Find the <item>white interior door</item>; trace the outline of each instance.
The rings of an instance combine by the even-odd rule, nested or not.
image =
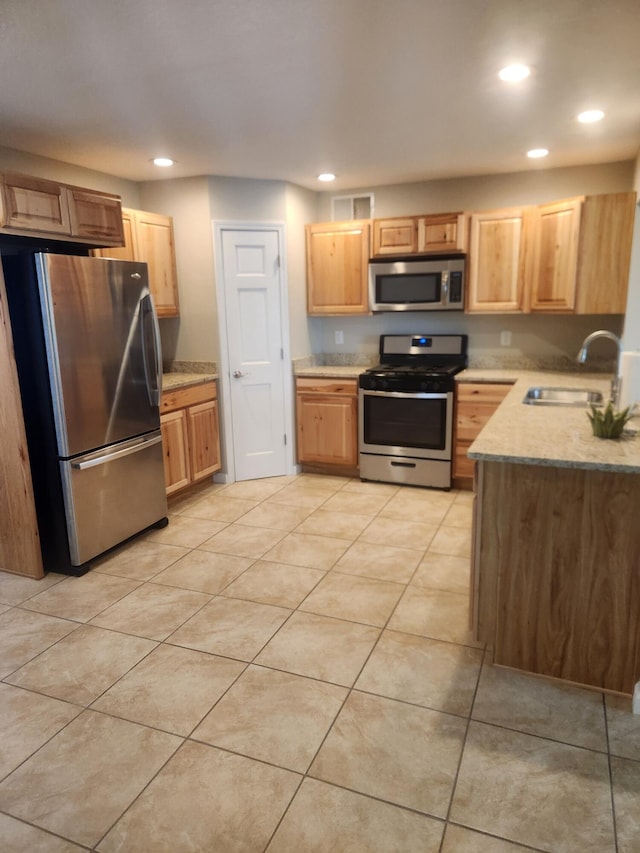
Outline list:
[[[229,399],[231,411],[231,437],[226,444],[227,452],[232,448],[236,481],[287,474],[284,351],[282,313],[282,286],[280,233],[278,229],[250,230],[221,228],[223,284],[226,320],[227,362],[229,373]]]

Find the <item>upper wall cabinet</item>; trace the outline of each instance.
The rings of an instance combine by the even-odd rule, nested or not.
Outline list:
[[[58,183],[53,181],[17,174],[5,174],[0,176],[0,233],[12,234],[18,236],[38,236],[83,243],[93,246],[121,246],[124,239],[121,221],[121,207],[120,198],[114,195]]]
[[[308,224],[305,228],[306,237],[308,314],[313,315],[368,314],[367,276],[370,251],[370,221],[351,221]]]
[[[539,206],[534,210],[531,220],[533,232],[532,266],[530,288],[530,311],[569,312],[574,310],[575,302],[580,220],[583,198],[578,198],[556,203]]]
[[[636,192],[621,193],[587,196],[583,204],[580,228],[580,245],[578,261],[576,296],[576,312],[580,314],[623,314],[626,310],[627,295],[636,204]]]
[[[471,312],[621,313],[625,311],[635,207],[635,193],[620,193],[576,198],[535,207],[475,213],[470,216],[469,280],[467,310]]]
[[[464,213],[448,213],[444,214],[378,219],[373,221],[373,256],[435,253],[461,251],[465,250],[465,232]]]
[[[159,214],[123,208],[122,213],[122,225],[124,236],[124,246],[114,249],[95,251],[96,256],[146,262],[149,270],[149,285],[159,317],[177,317],[179,313],[179,306],[173,229],[173,223],[171,217]]]
[[[524,249],[525,213],[522,207],[495,211],[486,211],[472,214],[470,218],[470,253],[469,257],[467,310],[475,312],[514,312],[523,310],[524,272],[525,253]]]

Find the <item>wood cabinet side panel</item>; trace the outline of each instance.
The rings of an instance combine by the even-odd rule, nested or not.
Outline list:
[[[626,307],[634,223],[636,212],[636,192],[587,196],[583,205],[580,232],[580,241],[578,260],[576,311],[581,314],[624,314]]]
[[[573,469],[493,463],[485,464],[481,548],[481,570],[497,571],[495,663],[628,694],[640,676],[640,542],[632,508],[640,505],[640,483],[635,475]]]
[[[34,578],[40,578],[44,575],[37,518],[36,514],[26,436],[22,413],[22,405],[17,374],[4,278],[0,264],[0,407],[0,433],[2,440],[0,451],[0,569]]]

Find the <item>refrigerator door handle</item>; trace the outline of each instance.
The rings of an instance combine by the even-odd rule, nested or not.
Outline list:
[[[124,448],[115,451],[97,455],[93,454],[81,461],[79,460],[71,463],[72,468],[80,471],[95,467],[118,459],[139,452],[142,447],[149,447],[161,443],[162,439],[162,435],[157,435],[150,438],[141,440]]]
[[[151,294],[147,290],[142,297],[141,301],[142,319],[141,326],[143,361],[148,395],[150,404],[155,407],[160,405],[162,386],[162,357],[159,325]],[[149,347],[146,331],[149,317],[151,319],[152,347]]]

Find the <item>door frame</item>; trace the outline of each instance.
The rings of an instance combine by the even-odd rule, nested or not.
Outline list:
[[[293,368],[290,355],[289,300],[286,248],[286,225],[282,222],[260,221],[253,222],[241,221],[212,220],[213,236],[215,285],[218,313],[219,354],[220,360],[218,367],[218,395],[221,403],[220,420],[220,431],[222,470],[214,475],[214,481],[224,483],[236,482],[231,405],[230,370],[228,348],[226,293],[224,283],[223,248],[222,236],[224,231],[239,231],[254,232],[277,231],[280,250],[280,318],[282,331],[283,367],[284,388],[283,393],[285,427],[287,439],[285,460],[287,476],[300,472],[295,456],[295,424],[293,400]]]

